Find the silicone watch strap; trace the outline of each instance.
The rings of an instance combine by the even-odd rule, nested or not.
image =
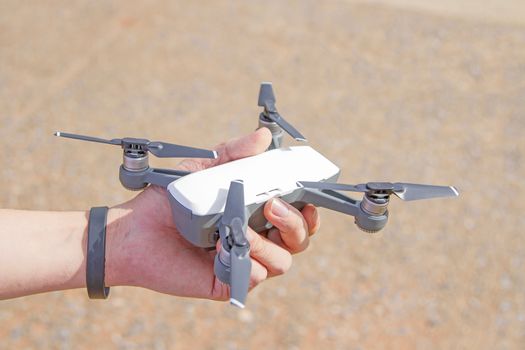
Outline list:
[[[88,295],[90,299],[106,299],[109,294],[110,288],[105,286],[105,253],[106,231],[106,226],[108,207],[94,207],[90,210],[88,226],[87,252],[86,271],[86,282]]]

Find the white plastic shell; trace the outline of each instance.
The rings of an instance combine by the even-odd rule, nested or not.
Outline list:
[[[175,200],[189,210],[193,215],[204,216],[223,212],[230,182],[234,180],[242,180],[244,184],[246,206],[264,202],[271,198],[285,195],[298,189],[297,181],[321,181],[331,178],[339,173],[339,168],[326,158],[309,146],[298,146],[271,150],[258,155],[242,159],[187,175],[169,184],[168,191]]]

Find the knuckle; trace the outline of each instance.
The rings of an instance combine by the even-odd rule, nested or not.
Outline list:
[[[285,228],[281,231],[285,231],[287,233],[302,234],[304,231],[304,222],[302,216],[297,215],[293,215],[291,218],[284,223]]]
[[[220,301],[224,301],[229,299],[230,294],[230,290],[229,286],[223,283],[217,278],[213,281],[215,282],[212,285],[212,289],[210,292],[210,299]]]
[[[305,251],[309,246],[310,242],[308,238],[305,238],[304,240],[295,246],[295,249],[293,249],[293,253],[299,253]]]
[[[265,269],[262,269],[261,273],[260,274],[258,279],[258,283],[260,283],[267,279],[268,273],[269,272]]]
[[[258,269],[252,276],[250,283],[250,288],[252,288],[256,286],[262,282],[266,279],[268,275],[268,271],[266,269],[262,268],[263,269]]]
[[[260,256],[265,254],[265,250],[266,250],[263,240],[261,238],[258,234],[254,234],[257,236],[250,242],[250,251],[255,255]]]
[[[309,230],[309,234],[310,236],[316,233],[320,228],[320,221],[317,221]]]
[[[273,272],[275,276],[276,275],[281,275],[285,273],[291,268],[292,262],[292,258],[290,253],[288,253],[283,261],[275,267]]]

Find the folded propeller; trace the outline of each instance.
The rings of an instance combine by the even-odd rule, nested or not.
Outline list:
[[[271,82],[263,82],[260,86],[258,101],[258,106],[264,107],[263,116],[268,121],[274,122],[278,125],[297,141],[306,141],[306,138],[296,129],[281,116],[278,112],[275,104],[276,100]]]
[[[157,141],[150,141],[146,139],[134,138],[124,137],[126,138],[117,138],[109,140],[95,137],[60,132],[56,132],[55,135],[56,136],[80,140],[107,144],[121,146],[126,151],[150,152],[160,158],[176,157],[201,158],[217,158],[217,153],[214,151],[196,148]]]
[[[248,294],[251,270],[250,245],[246,237],[247,225],[247,218],[244,197],[244,185],[241,180],[231,181],[228,193],[224,212],[219,225],[219,232],[221,243],[221,250],[218,255],[215,262],[215,267],[216,275],[225,283],[230,284],[230,301],[232,305],[243,308]]]
[[[371,182],[364,184],[353,185],[327,182],[304,182],[302,181],[297,183],[306,188],[311,188],[323,190],[333,190],[357,192],[365,193],[374,198],[388,197],[392,194],[405,201],[409,201],[435,198],[446,197],[454,197],[460,195],[454,186],[440,186],[404,183],[376,182]]]

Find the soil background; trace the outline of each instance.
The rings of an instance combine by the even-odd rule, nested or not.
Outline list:
[[[117,177],[122,153],[109,147],[54,138],[53,131],[60,130],[110,138],[130,135],[207,148],[256,128],[259,109],[256,104],[259,82],[273,81],[281,113],[308,137],[310,144],[342,168],[340,181],[350,183],[383,180],[456,185],[462,194],[456,199],[406,203],[392,200],[388,226],[376,235],[360,232],[351,218],[321,209],[323,224],[307,252],[297,256],[290,273],[263,283],[250,294],[248,308],[239,312],[225,303],[177,298],[127,286],[114,288],[106,302],[88,301],[85,290],[50,293],[0,302],[0,349],[93,349],[97,348],[212,349],[433,349],[525,349],[525,204],[525,10],[521,1],[456,2],[448,1],[430,4],[417,0],[353,1],[178,2],[168,1],[35,1],[25,2],[0,0],[0,91],[1,207],[46,210],[85,210],[92,206],[116,204],[136,195],[121,188]],[[177,160],[152,160],[153,166],[174,167]]]

